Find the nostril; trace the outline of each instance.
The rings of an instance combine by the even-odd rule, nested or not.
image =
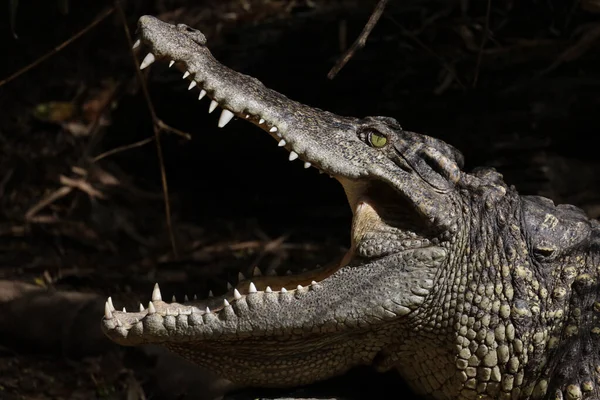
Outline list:
[[[191,33],[196,32],[196,29],[192,28],[189,26],[185,24],[179,24],[176,26],[180,29],[178,30],[183,30]]]

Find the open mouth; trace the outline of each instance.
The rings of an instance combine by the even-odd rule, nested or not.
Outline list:
[[[226,293],[216,297],[210,290],[205,298],[166,303],[157,284],[147,306],[133,312],[117,311],[110,298],[106,301],[103,329],[110,338],[121,344],[130,345],[152,342],[171,346],[177,342],[209,340],[225,335],[233,340],[241,334],[266,335],[275,328],[301,336],[329,329],[340,330],[339,321],[343,319],[354,320],[362,313],[362,319],[376,322],[410,312],[411,308],[390,302],[388,295],[399,284],[387,277],[383,262],[377,265],[377,260],[388,256],[431,260],[433,254],[429,246],[437,244],[423,228],[422,219],[409,198],[385,182],[373,178],[384,169],[393,171],[394,179],[401,179],[409,185],[408,175],[381,152],[371,148],[360,137],[362,129],[374,129],[380,122],[339,116],[295,102],[266,87],[256,79],[231,70],[217,62],[205,46],[206,39],[201,33],[182,25],[176,26],[164,23],[152,17],[141,17],[141,37],[134,46],[149,49],[139,67],[143,69],[160,59],[181,71],[183,79],[189,81],[188,90],[198,90],[198,100],[209,99],[208,113],[222,108],[217,127],[223,128],[235,117],[253,123],[273,137],[278,145],[288,151],[290,161],[301,160],[305,168],[314,167],[338,180],[344,188],[353,214],[351,247],[341,261],[329,267],[318,268],[297,274],[273,276],[255,268],[250,278],[240,273],[236,284],[228,283]],[[375,267],[360,269],[365,260],[374,262]],[[414,301],[415,308],[423,300]],[[383,313],[382,304],[387,307]]]
[[[195,363],[216,371],[235,383],[264,386],[286,386],[308,383],[342,373],[355,365],[373,363],[393,335],[384,331],[422,307],[434,286],[438,268],[447,258],[447,240],[439,233],[454,225],[454,215],[439,208],[450,180],[459,177],[453,151],[427,137],[404,131],[394,119],[383,117],[356,118],[340,116],[296,102],[266,87],[256,79],[232,70],[219,63],[207,49],[205,35],[184,25],[172,25],[145,15],[138,23],[141,38],[134,45],[147,51],[139,68],[145,68],[160,59],[180,71],[190,90],[197,90],[199,100],[210,100],[208,111],[222,110],[217,123],[222,129],[235,117],[254,124],[269,134],[279,146],[287,150],[291,161],[300,160],[305,168],[314,167],[338,180],[344,189],[353,215],[350,248],[338,264],[294,274],[272,275],[255,267],[250,277],[239,274],[235,283],[228,283],[226,293],[215,296],[210,290],[204,299],[165,302],[157,284],[148,303],[135,311],[117,311],[110,298],[106,301],[102,329],[111,340],[123,345],[160,344]]]
[[[237,276],[237,283],[227,282],[227,291],[221,295],[214,295],[211,289],[203,299],[195,296],[191,299],[186,296],[183,302],[178,302],[174,296],[169,303],[164,299],[157,282],[152,292],[151,298],[146,307],[141,303],[137,311],[128,311],[124,308],[120,311],[116,310],[111,297],[105,303],[105,320],[116,329],[126,334],[131,329],[135,330],[136,324],[143,331],[142,321],[147,317],[155,314],[166,317],[186,316],[199,319],[195,323],[209,323],[214,317],[219,318],[222,312],[235,307],[240,300],[246,302],[255,295],[262,295],[292,297],[310,291],[317,291],[321,289],[321,284],[343,267],[350,263],[356,252],[356,244],[361,242],[362,237],[382,223],[382,218],[370,203],[369,192],[369,185],[338,178],[346,190],[353,213],[352,232],[352,245],[340,261],[325,267],[318,267],[293,274],[289,268],[282,275],[272,269],[266,274],[256,265],[251,272],[251,276],[246,276],[240,271]],[[407,241],[405,248],[406,250],[427,246],[427,241],[411,242]],[[415,237],[407,233],[407,240]],[[222,289],[215,289],[215,293],[222,292]]]
[[[329,277],[351,258],[352,248],[339,263],[326,267],[320,267],[294,274],[289,270],[280,276],[273,270],[269,271],[269,275],[265,275],[258,266],[254,267],[251,277],[247,277],[242,273],[238,273],[236,285],[227,281],[227,293],[216,297],[210,289],[207,297],[201,300],[196,297],[192,300],[186,298],[182,304],[174,300],[169,303],[164,301],[158,283],[153,289],[150,301],[146,308],[141,303],[138,312],[117,311],[109,297],[105,305],[105,319],[110,320],[117,316],[115,320],[119,326],[132,325],[140,321],[144,316],[156,313],[162,315],[197,314],[207,319],[249,295],[261,292],[268,294],[293,293],[318,289],[319,283]],[[288,138],[270,118],[249,106],[235,110],[226,108],[227,97],[220,98],[217,89],[208,87],[204,82],[195,80],[195,76],[184,69],[179,61],[171,60],[168,63],[169,67],[182,68],[182,79],[189,81],[188,90],[198,90],[198,100],[208,100],[208,114],[221,109],[217,124],[219,128],[223,128],[236,117],[254,124],[266,132],[276,140],[278,145],[289,152],[288,161],[300,160],[305,168],[316,167],[321,174],[326,172],[319,168],[318,160],[308,159],[308,155],[294,148],[293,138]],[[150,51],[143,59],[139,69],[145,69],[158,59]],[[140,47],[141,41],[137,40],[133,48]],[[363,209],[357,205],[358,210]]]
[[[268,294],[291,294],[314,290],[318,290],[320,282],[326,279],[338,270],[341,266],[346,265],[352,256],[353,249],[350,249],[340,262],[328,267],[318,268],[292,275],[287,274],[279,276],[268,276],[263,274],[259,267],[255,267],[250,278],[239,272],[237,284],[227,283],[227,292],[221,296],[214,296],[212,290],[208,292],[208,296],[204,299],[194,298],[191,302],[188,298],[183,304],[175,301],[168,303],[164,301],[158,284],[156,284],[147,308],[140,304],[139,312],[116,311],[110,297],[105,304],[105,320],[114,320],[118,327],[133,326],[146,316],[156,313],[165,316],[175,316],[181,313],[192,314],[208,319],[245,297],[260,292]],[[269,112],[261,112],[260,106],[250,103],[241,105],[226,91],[210,85],[209,80],[203,80],[186,69],[186,63],[179,60],[168,60],[168,65],[182,70],[182,79],[189,81],[188,90],[198,90],[198,100],[209,100],[208,113],[212,113],[219,108],[221,111],[217,124],[219,128],[223,128],[236,117],[254,124],[266,132],[276,140],[278,145],[289,152],[288,161],[300,160],[305,168],[316,167],[320,173],[327,173],[326,167],[321,167],[318,160],[310,157],[310,151],[303,151],[302,146],[294,146],[295,140],[293,136],[288,136],[285,128],[281,129],[277,122],[269,117]],[[351,189],[356,202],[352,206],[356,216],[355,221],[361,221],[361,215],[371,218],[371,212],[360,212],[372,209],[357,199],[355,189]],[[140,69],[145,69],[157,60],[157,56],[149,51],[140,63]],[[139,48],[142,42],[139,38],[134,44],[134,48]],[[352,182],[344,181],[347,188],[353,186]],[[281,125],[287,122],[279,120]]]
[[[424,249],[437,242],[436,238],[431,240],[417,236],[412,230],[410,217],[402,216],[402,228],[396,247],[369,246],[369,235],[386,226],[386,213],[397,213],[400,208],[407,208],[398,195],[382,189],[379,184],[349,181],[343,178],[334,176],[344,187],[353,213],[351,242],[351,247],[339,262],[327,267],[319,267],[293,275],[289,269],[284,275],[277,275],[272,269],[269,275],[265,275],[258,266],[254,267],[251,276],[247,277],[240,272],[237,278],[237,284],[227,283],[227,291],[222,295],[216,297],[211,289],[205,298],[195,297],[191,300],[186,297],[180,304],[174,297],[171,302],[164,301],[158,283],[154,287],[147,308],[140,304],[139,311],[131,312],[116,310],[110,297],[105,304],[105,325],[120,333],[122,344],[136,344],[135,338],[143,336],[147,317],[158,315],[163,318],[163,324],[169,319],[186,318],[185,324],[209,324],[219,320],[225,320],[241,309],[251,306],[254,299],[256,306],[269,297],[283,299],[299,298],[307,292],[322,290],[328,279],[345,266],[348,266],[357,255],[361,246],[368,246],[367,250],[362,251],[363,255],[373,259],[387,256],[391,252],[398,253]],[[386,201],[394,205],[385,204],[382,209],[371,204]],[[181,321],[173,322],[173,327]],[[136,335],[128,337],[130,332]]]

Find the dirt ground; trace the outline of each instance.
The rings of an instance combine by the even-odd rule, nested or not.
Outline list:
[[[158,118],[185,134],[162,132],[160,158],[153,138],[152,122],[135,70],[122,18],[111,2],[11,1],[10,12],[0,14],[0,249],[0,399],[201,399],[222,391],[219,380],[155,348],[123,349],[107,341],[99,331],[104,299],[111,294],[118,307],[147,303],[155,281],[166,295],[225,293],[225,282],[257,265],[264,269],[297,271],[336,260],[348,247],[351,214],[341,187],[328,177],[287,161],[287,155],[259,130],[239,120],[222,129],[216,128],[217,115],[207,113],[208,102],[199,102],[178,74],[157,63],[144,74]],[[385,115],[397,118],[405,128],[444,139],[465,153],[467,171],[477,166],[494,166],[524,194],[538,194],[581,207],[593,218],[600,217],[600,161],[596,139],[600,130],[600,2],[596,0],[553,2],[527,1],[391,1],[367,42],[332,81],[326,74],[359,34],[375,5],[373,1],[282,0],[137,1],[121,5],[132,35],[138,16],[149,14],[202,29],[215,56],[226,65],[255,77],[291,98],[344,115]],[[290,394],[296,397],[374,398],[388,390],[408,392],[394,376],[360,368],[343,377]],[[228,396],[232,399],[282,396],[285,392],[248,391]],[[64,47],[14,79],[4,80],[64,43]],[[167,219],[160,159],[168,183],[170,223]]]

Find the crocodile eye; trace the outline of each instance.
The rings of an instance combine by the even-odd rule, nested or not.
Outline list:
[[[387,138],[383,135],[380,134],[376,132],[369,132],[368,139],[369,144],[373,147],[377,148],[381,148],[385,146],[387,143]]]

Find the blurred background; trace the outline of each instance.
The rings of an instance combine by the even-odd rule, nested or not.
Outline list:
[[[590,217],[600,217],[600,161],[597,136],[600,132],[600,0],[491,1],[471,0],[390,1],[364,46],[332,80],[326,74],[361,32],[377,2],[357,0],[214,0],[96,1],[92,2],[9,0],[0,7],[0,399],[170,399],[209,398],[220,391],[219,382],[157,349],[121,349],[105,340],[99,328],[105,296],[112,295],[117,307],[133,307],[149,299],[153,283],[159,281],[165,297],[225,292],[225,282],[258,265],[264,270],[297,271],[334,261],[348,248],[351,214],[341,187],[327,176],[287,160],[287,152],[254,126],[235,120],[222,129],[217,128],[218,113],[208,114],[208,99],[197,101],[198,90],[188,90],[179,73],[157,62],[143,72],[157,117],[186,136],[164,131],[160,137],[162,157],[158,156],[150,113],[138,82],[125,26],[134,34],[137,18],[146,14],[201,29],[207,36],[209,48],[224,65],[253,76],[292,99],[340,114],[356,116],[382,115],[396,118],[406,129],[441,138],[464,152],[467,171],[479,166],[493,166],[523,194],[538,194],[583,208]],[[395,388],[396,378],[362,370],[311,389],[315,394],[339,398],[374,398],[374,390]],[[161,157],[168,186],[171,223],[167,223],[161,176]],[[238,394],[236,398],[257,398],[255,392]],[[358,382],[371,382],[364,391],[356,389]]]

